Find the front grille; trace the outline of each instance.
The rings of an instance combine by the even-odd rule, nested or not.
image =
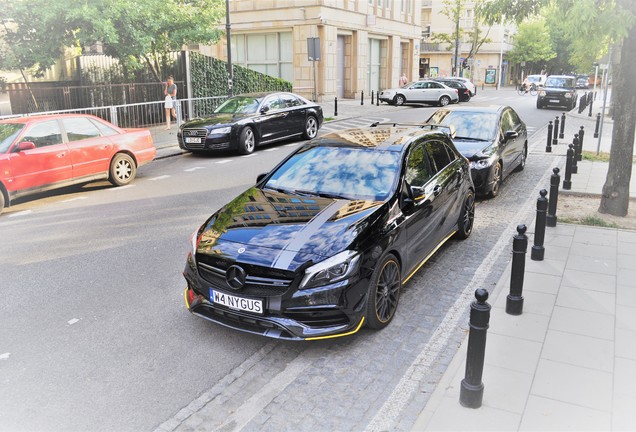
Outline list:
[[[182,132],[182,139],[183,147],[189,150],[201,150],[205,148],[205,143],[207,135],[207,129],[202,128],[200,129],[184,129]],[[187,138],[196,138],[201,138],[201,143],[186,143]]]
[[[182,133],[183,137],[195,137],[206,138],[207,136],[207,129],[203,128],[199,128],[201,129],[184,129]]]
[[[244,264],[239,264],[243,267],[247,274],[245,286],[236,293],[238,294],[259,297],[266,297],[279,296],[287,292],[293,281],[293,274],[278,270]],[[197,259],[199,274],[204,280],[212,285],[220,288],[227,289],[227,284],[225,279],[226,269],[234,263],[227,261],[212,258],[204,255],[202,258]]]

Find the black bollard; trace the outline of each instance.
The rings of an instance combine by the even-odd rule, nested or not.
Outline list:
[[[560,125],[560,128],[559,139],[564,139],[564,135],[565,121],[566,118],[565,113],[562,113]]]
[[[574,154],[573,155],[571,166],[571,173],[573,174],[578,174],[577,155],[579,145],[579,141],[578,134],[575,134],[571,145],[573,149]]]
[[[553,140],[552,145],[557,145],[558,143],[559,123],[559,116],[556,116],[554,123]]]
[[[525,258],[527,250],[528,237],[525,234],[527,227],[523,224],[517,226],[518,235],[513,238],[513,253],[510,284],[510,292],[507,297],[506,308],[506,313],[513,315],[521,315],[523,310],[523,298],[522,294],[525,268]]]
[[[379,96],[380,92],[379,90],[376,98],[376,106],[379,106],[380,105],[380,101]]]
[[[339,98],[335,97],[334,102],[334,116],[337,117],[338,115],[338,99]]]
[[[545,196],[549,193],[543,188],[540,192],[540,196],[537,200],[536,217],[535,225],[534,244],[531,250],[531,259],[535,261],[543,261],[545,249],[543,245],[545,237],[546,220],[548,204],[548,200]]]
[[[582,159],[583,144],[584,134],[585,136],[584,126],[580,126],[578,146],[576,150],[576,155],[577,161],[581,161]]]
[[[371,105],[374,105],[375,104],[374,99],[374,92],[372,89],[371,94]]]
[[[548,212],[546,216],[546,225],[549,227],[556,227],[557,223],[557,215],[556,217],[558,198],[559,187],[560,181],[559,168],[555,167],[551,176],[550,183],[550,189],[548,207]]]
[[[470,325],[467,354],[465,377],[461,382],[460,393],[460,404],[465,407],[472,408],[479,408],[482,404],[484,387],[482,379],[485,355],[485,350],[487,331],[489,326],[489,322],[491,306],[485,301],[489,298],[487,290],[479,288],[475,292],[476,301],[471,303],[470,318],[469,326]]]
[[[552,143],[552,134],[553,128],[552,121],[549,121],[548,128],[546,150],[547,153],[552,152],[551,141]]]
[[[592,117],[592,109],[593,103],[595,99],[595,96],[588,99],[590,100],[588,102],[589,106],[588,117]]]
[[[578,111],[579,115],[585,109],[587,100],[587,93],[585,93],[580,99],[579,104]]]
[[[598,138],[599,134],[599,129],[600,125],[601,115],[600,113],[597,113],[596,123],[595,125],[594,138]]]
[[[572,144],[570,144],[567,152],[566,163],[565,174],[565,178],[563,182],[563,190],[571,190],[572,183],[571,180],[572,161],[574,157],[574,153]]]
[[[364,91],[361,91],[361,105],[364,105]]]

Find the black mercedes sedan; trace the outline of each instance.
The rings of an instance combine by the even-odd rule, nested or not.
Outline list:
[[[474,216],[474,191],[467,160],[456,150],[449,135],[442,131],[410,126],[378,125],[374,127],[337,132],[307,142],[268,173],[259,176],[257,183],[211,216],[193,235],[184,274],[187,285],[184,294],[186,306],[193,314],[227,327],[270,337],[291,340],[314,340],[354,334],[365,325],[373,329],[384,328],[394,317],[403,285],[452,235],[464,240],[471,234]]]
[[[478,194],[484,194],[494,198],[499,194],[501,185],[504,179],[515,170],[519,171],[524,170],[528,153],[528,142],[526,126],[514,109],[508,106],[497,106],[493,105],[486,107],[467,107],[443,108],[436,111],[426,122],[454,127],[453,140],[457,148],[470,162],[472,180]]]
[[[253,93],[240,95],[230,98],[217,108],[211,116],[189,120],[182,125],[177,134],[179,146],[183,149],[193,152],[205,152],[223,150],[232,150],[244,154],[250,154],[259,146],[277,141],[298,137],[305,139],[315,138],[323,120],[323,112],[320,106],[296,94],[284,92],[270,92],[268,93]]]

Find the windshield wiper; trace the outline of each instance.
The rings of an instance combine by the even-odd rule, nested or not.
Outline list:
[[[490,140],[480,138],[470,137],[459,136],[455,136],[454,139],[465,140],[476,141],[480,141],[485,142]]]
[[[331,193],[318,192],[318,196],[326,198],[339,199],[345,199],[349,200],[351,199],[347,197],[342,195]]]

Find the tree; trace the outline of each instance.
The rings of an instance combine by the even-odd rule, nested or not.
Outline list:
[[[613,77],[614,123],[608,172],[602,194],[599,211],[617,216],[626,216],[629,205],[629,183],[631,178],[636,122],[636,88],[633,84],[632,74],[636,67],[636,58],[633,54],[636,50],[636,2],[632,0],[495,0],[482,5],[482,12],[491,22],[495,22],[505,15],[519,22],[540,12],[541,8],[550,5],[558,8],[566,19],[561,25],[565,34],[573,40],[572,47],[573,59],[584,50],[593,51],[588,58],[599,58],[601,54],[600,49],[605,42],[618,43],[622,41],[621,60]],[[592,42],[594,38],[600,40]],[[513,11],[513,15],[508,14]]]
[[[547,31],[544,20],[534,20],[529,22],[520,24],[514,42],[514,47],[507,55],[508,60],[513,63],[520,63],[525,62],[527,66],[527,70],[531,70],[535,69],[542,70],[547,61],[557,56],[552,47],[550,39],[546,38]]]
[[[126,70],[135,70],[147,65],[157,80],[161,80],[163,64],[169,52],[181,50],[183,46],[192,43],[210,44],[216,42],[224,32],[218,28],[225,14],[224,0],[93,0],[89,2],[82,0],[67,0],[63,2],[46,0],[13,0],[0,9],[0,17],[5,31],[4,44],[0,46],[1,54],[10,53],[0,58],[0,69],[23,69],[36,68],[36,74],[41,74],[56,62],[68,47],[74,47],[78,50],[97,41],[103,42],[106,54],[118,59]]]

